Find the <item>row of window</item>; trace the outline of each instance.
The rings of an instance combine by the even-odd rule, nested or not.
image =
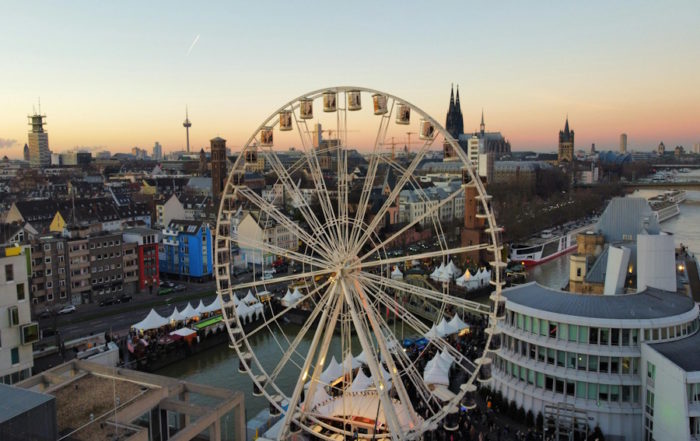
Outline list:
[[[122,252],[118,251],[116,253],[114,252],[109,253],[109,256],[107,253],[103,254],[99,254],[91,256],[91,261],[106,259],[110,258],[121,257],[121,253]]]
[[[505,335],[504,338],[504,347],[514,354],[518,354],[531,360],[555,366],[582,371],[597,373],[622,374],[632,374],[637,375],[639,371],[639,357],[616,357],[591,355],[559,350],[530,343]]]
[[[603,403],[639,403],[640,395],[640,386],[615,385],[592,383],[581,381],[574,381],[553,376],[517,365],[497,356],[495,365],[497,370],[503,375],[519,380],[525,383],[548,391],[581,399],[595,400],[598,404]]]
[[[121,263],[116,263],[118,264],[114,264],[96,267],[92,267],[92,272],[93,274],[99,272],[118,269],[121,269],[122,266]]]
[[[506,324],[519,330],[536,335],[569,342],[609,346],[639,346],[640,329],[616,328],[601,328],[554,322],[508,310],[506,316]],[[660,328],[647,328],[643,330],[644,341],[653,341],[677,338],[693,334],[698,328],[698,318],[680,325]]]
[[[90,244],[90,249],[92,249],[111,246],[119,246],[121,243],[121,241],[117,239],[117,240],[108,241],[93,243]]]

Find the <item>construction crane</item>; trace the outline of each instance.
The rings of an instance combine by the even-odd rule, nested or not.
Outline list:
[[[384,147],[388,149],[389,148],[391,149],[391,159],[394,160],[395,160],[395,146],[394,137],[391,137],[391,141],[390,146],[391,147]]]
[[[413,132],[409,131],[410,132],[406,132],[406,134],[408,138],[407,144],[405,146],[404,151],[406,156],[408,156],[410,150],[411,142],[411,135],[413,134],[417,134],[417,132]]]

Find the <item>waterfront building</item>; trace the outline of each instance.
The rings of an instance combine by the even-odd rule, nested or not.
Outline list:
[[[559,134],[558,155],[557,158],[558,163],[566,162],[570,163],[574,161],[574,131],[569,128],[568,116],[567,116],[565,124],[564,130],[560,131]]]
[[[33,365],[33,355],[32,344],[38,340],[39,333],[38,324],[31,322],[28,275],[30,263],[30,249],[18,246],[6,246],[0,248],[0,383],[13,384],[30,376]]]
[[[150,286],[158,286],[159,282],[159,260],[158,256],[159,240],[159,231],[146,228],[131,228],[123,230],[123,238],[125,245],[130,244],[136,244],[136,254],[138,289],[140,291],[145,289]]]
[[[46,167],[51,165],[51,153],[49,149],[48,134],[43,127],[45,123],[44,121],[45,115],[35,113],[28,117],[31,130],[28,134],[28,143],[30,166],[33,167]]]
[[[503,346],[494,356],[493,387],[506,398],[536,415],[541,412],[545,421],[559,417],[562,424],[564,418],[576,416],[579,421],[586,421],[591,428],[599,426],[605,436],[616,436],[624,440],[652,439],[688,439],[688,437],[662,436],[671,432],[687,431],[690,423],[697,423],[693,405],[695,398],[688,404],[687,384],[691,384],[693,392],[699,377],[695,374],[679,375],[677,365],[671,355],[667,359],[664,350],[678,354],[677,346],[686,346],[696,348],[687,352],[688,359],[695,360],[698,326],[698,310],[692,298],[650,287],[636,294],[599,296],[563,292],[543,287],[533,282],[504,290],[505,306],[505,319],[497,325],[503,336]],[[674,384],[673,388],[660,393],[653,381],[664,377],[663,384]],[[678,409],[679,417],[668,415],[667,409]],[[684,424],[674,428],[670,422],[685,419]],[[676,368],[662,371],[671,362]],[[689,364],[690,370],[697,370],[697,364]]]
[[[455,180],[444,182],[435,182],[436,185],[417,190],[411,189],[401,190],[398,199],[398,220],[390,223],[410,223],[421,216],[433,206],[437,204],[457,190],[461,184],[461,181]],[[441,222],[448,223],[461,220],[464,215],[464,208],[465,204],[464,193],[453,198],[451,202],[443,205],[438,211],[438,215]],[[432,217],[424,218],[420,225],[425,226],[432,223]]]
[[[227,177],[226,141],[224,138],[217,137],[210,140],[211,153],[212,196],[218,205]]]
[[[236,234],[240,237],[239,260],[243,265],[252,264],[264,264],[269,265],[277,259],[277,255],[268,251],[262,250],[257,244],[269,244],[281,250],[298,251],[299,247],[299,240],[295,234],[286,227],[277,223],[275,220],[259,212],[251,211],[243,212],[238,223]],[[246,245],[246,240],[251,241],[250,245]]]
[[[626,133],[622,133],[620,136],[620,144],[619,149],[620,153],[626,153],[627,151],[627,135]]]
[[[212,275],[212,238],[210,229],[207,223],[199,221],[177,220],[171,220],[167,227],[162,230],[162,240],[157,253],[159,260],[159,272],[187,279],[208,280]]]

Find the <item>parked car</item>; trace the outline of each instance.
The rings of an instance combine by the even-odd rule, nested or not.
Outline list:
[[[173,292],[173,289],[171,288],[162,288],[158,290],[158,295],[165,295],[169,294]]]
[[[39,318],[45,319],[51,317],[51,313],[48,309],[43,311],[39,314]]]
[[[76,311],[76,307],[73,305],[67,305],[58,311],[58,314],[64,315],[62,314],[68,314],[72,313]]]
[[[118,302],[119,301],[114,298],[104,298],[106,299],[102,299],[99,303],[99,306],[108,306]]]
[[[122,295],[119,299],[120,303],[127,303],[131,301],[132,300],[132,296],[128,295]]]
[[[178,284],[173,287],[174,291],[184,291],[186,288],[187,287],[183,284]]]

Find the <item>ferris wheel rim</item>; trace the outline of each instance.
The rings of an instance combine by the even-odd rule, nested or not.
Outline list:
[[[253,133],[244,146],[242,152],[252,146],[258,146],[255,142],[257,136],[263,128],[277,125],[275,118],[281,111],[288,110],[294,111],[299,105],[300,100],[308,98],[315,100],[327,92],[332,92],[336,93],[354,91],[384,95],[407,106],[423,118],[431,122],[439,134],[443,135],[446,143],[450,144],[471,177],[471,183],[466,185],[475,185],[480,195],[487,195],[484,186],[475,174],[473,168],[466,155],[456,142],[438,122],[417,106],[397,96],[374,89],[354,86],[337,86],[328,88],[318,89],[302,95],[288,102],[270,115]],[[244,332],[242,341],[246,347],[246,352],[252,356],[251,362],[247,366],[248,373],[252,376],[252,366],[254,361],[267,379],[271,379],[268,374],[262,367]],[[493,213],[483,199],[482,202],[488,215],[487,222],[493,243],[497,244],[496,234],[497,226]],[[261,388],[264,396],[274,405],[282,410],[278,404],[272,400],[272,394],[286,396],[275,383],[267,381],[267,386],[273,387],[274,391],[268,395],[265,386]],[[231,187],[231,180],[236,167],[243,158],[242,153],[235,162],[232,172],[228,175],[224,189],[225,194]],[[503,280],[499,280],[500,272],[496,272],[496,299],[500,299],[501,288]],[[438,421],[444,417],[446,413],[437,418],[438,412],[424,421],[424,425],[428,426],[430,422]],[[218,211],[217,228],[217,234],[219,231],[219,222],[223,213],[224,201],[223,197]],[[473,385],[480,365],[480,362],[469,379],[468,384]],[[501,264],[501,255],[497,252],[493,252],[495,264]],[[228,286],[226,291],[233,295],[237,289],[238,285]],[[487,354],[492,334],[489,333],[483,355]],[[243,329],[240,318],[234,313],[237,328]],[[225,320],[226,326],[230,336],[232,335],[229,320]],[[242,353],[238,345],[233,346],[240,358]],[[299,425],[303,426],[303,421],[294,421]],[[494,312],[489,316],[496,320]],[[221,293],[217,281],[217,292]],[[216,260],[219,249],[217,240],[217,247]],[[253,378],[256,385],[261,385]],[[451,406],[446,405],[443,409]]]

